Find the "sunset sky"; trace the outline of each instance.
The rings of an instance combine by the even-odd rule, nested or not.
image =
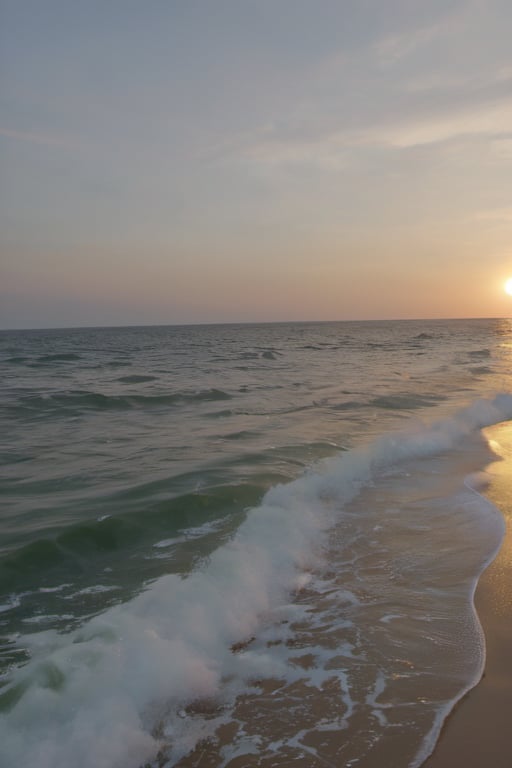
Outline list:
[[[512,297],[502,287],[512,271],[512,4],[507,0],[99,0],[0,0],[0,328],[123,324],[444,317],[512,316]]]

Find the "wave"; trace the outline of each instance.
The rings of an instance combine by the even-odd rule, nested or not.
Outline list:
[[[363,401],[349,400],[344,402],[334,403],[327,402],[326,406],[329,410],[336,411],[342,411],[359,410],[369,405]]]
[[[236,359],[241,360],[247,360],[268,359],[273,360],[279,357],[283,356],[283,353],[275,349],[264,349],[257,351],[248,351],[242,352],[237,355]],[[216,361],[225,360],[229,358],[215,358]]]
[[[253,439],[259,436],[260,433],[254,430],[241,430],[233,432],[223,434],[219,436],[222,440],[236,441],[240,440],[244,441],[248,439]],[[220,415],[226,415],[224,412]],[[231,410],[227,413],[231,414]],[[218,413],[215,415],[219,415]],[[210,416],[213,414],[209,414]]]
[[[70,525],[53,537],[42,537],[0,558],[0,593],[9,594],[15,589],[28,591],[55,583],[61,577],[79,577],[83,574],[89,577],[95,570],[99,574],[107,566],[115,568],[119,563],[123,566],[128,556],[150,549],[157,539],[171,535],[182,536],[184,531],[204,528],[212,518],[223,520],[227,530],[231,530],[230,520],[248,508],[257,504],[263,493],[262,486],[255,483],[226,484],[199,491],[177,495],[172,498],[157,498],[164,488],[168,493],[168,480],[138,486],[109,497],[109,508],[135,506],[135,510],[96,519],[89,522]]]
[[[413,410],[419,408],[429,407],[437,404],[447,399],[444,395],[436,395],[397,394],[399,395],[387,395],[374,398],[370,400],[369,405],[384,409],[397,410]]]
[[[216,696],[226,679],[245,679],[282,672],[270,667],[268,657],[231,651],[256,633],[263,617],[289,600],[290,593],[304,585],[304,572],[315,564],[327,532],[345,505],[382,472],[405,461],[435,456],[463,444],[472,433],[484,427],[512,418],[512,395],[500,395],[491,401],[479,401],[450,418],[428,426],[417,425],[405,431],[385,435],[364,448],[345,452],[318,465],[317,469],[290,483],[273,487],[239,526],[234,537],[213,552],[205,565],[185,578],[170,573],[147,586],[146,591],[124,605],[115,606],[71,633],[41,632],[23,639],[33,654],[31,662],[17,672],[2,692],[1,704],[5,712],[0,733],[0,756],[6,765],[68,768],[80,754],[82,768],[135,768],[156,756],[160,745],[157,724],[163,712],[168,719],[193,700]]]
[[[78,412],[85,410],[125,410],[157,407],[174,406],[213,401],[224,401],[232,399],[232,395],[222,390],[213,388],[206,390],[192,392],[186,391],[164,394],[144,395],[140,394],[122,395],[105,394],[87,391],[72,391],[67,393],[43,396],[35,395],[20,397],[16,404],[11,406],[12,410],[36,413],[52,412],[52,415],[61,410],[68,416],[70,410]]]
[[[149,375],[130,375],[122,376],[116,379],[118,382],[126,384],[144,383],[157,380],[158,378],[157,376]]]
[[[39,364],[43,363],[64,362],[72,362],[77,361],[82,359],[82,355],[75,353],[53,353],[39,356],[35,362]]]

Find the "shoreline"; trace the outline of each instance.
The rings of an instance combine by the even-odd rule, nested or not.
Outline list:
[[[505,522],[505,533],[498,553],[480,577],[475,594],[475,607],[485,635],[486,655],[484,671],[481,680],[456,705],[445,721],[433,753],[422,763],[422,768],[452,768],[456,765],[462,765],[466,768],[480,768],[487,764],[497,768],[509,768],[512,760],[512,750],[509,731],[512,706],[512,662],[510,655],[512,642],[512,422],[506,422],[483,431],[498,454],[497,459],[487,469],[490,481],[484,495],[497,507]]]

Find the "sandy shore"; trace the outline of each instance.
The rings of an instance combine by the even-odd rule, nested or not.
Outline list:
[[[512,422],[486,430],[487,437],[499,444],[494,448],[503,459],[489,466],[491,482],[486,494],[503,514],[506,522],[506,534],[498,555],[481,577],[475,596],[475,604],[485,633],[487,653],[484,675],[479,684],[460,702],[446,722],[434,753],[424,764],[422,768],[453,768],[458,765],[467,768],[482,768],[487,765],[496,768],[509,768],[512,764],[512,739],[511,728],[512,696]]]

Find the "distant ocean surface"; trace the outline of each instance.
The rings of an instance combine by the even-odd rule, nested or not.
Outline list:
[[[507,320],[453,320],[111,328],[0,332],[0,505],[0,765],[28,768],[260,767],[300,765],[370,768],[419,766],[432,749],[446,714],[481,674],[486,649],[472,598],[478,575],[496,552],[503,534],[503,517],[484,497],[486,465],[494,458],[480,428],[512,418],[512,322]]]

